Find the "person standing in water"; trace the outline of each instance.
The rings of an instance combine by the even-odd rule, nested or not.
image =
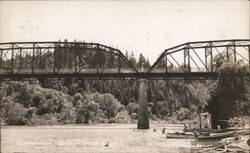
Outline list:
[[[209,117],[208,119],[207,115],[203,116],[205,117],[204,120],[204,125],[205,129],[208,129],[210,124]]]
[[[165,126],[162,130],[163,135],[164,134],[166,129]]]

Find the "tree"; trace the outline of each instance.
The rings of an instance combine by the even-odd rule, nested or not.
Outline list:
[[[137,63],[137,68],[139,68],[139,69],[143,67],[144,67],[145,61],[146,61],[144,55],[143,57],[142,53],[140,53],[138,62]]]
[[[166,101],[159,101],[158,103],[157,101],[156,107],[157,117],[161,118],[163,120],[165,116],[168,116],[170,111],[169,109],[168,102]]]
[[[89,122],[91,115],[92,115],[97,112],[99,108],[99,104],[92,100],[94,99],[89,95],[85,96],[84,96],[78,93],[73,97],[73,104],[75,104],[76,110],[76,123],[89,123]]]
[[[132,52],[129,58],[129,62],[133,64],[132,65],[136,66],[137,62],[135,57],[133,53],[134,52]]]
[[[219,70],[219,77],[218,82],[211,94],[211,97],[209,101],[208,109],[212,115],[212,125],[215,127],[222,122],[219,121],[221,120],[229,120],[231,117],[238,116],[240,112],[241,111],[237,111],[238,106],[243,103],[247,102],[247,87],[244,80],[245,73],[247,72],[246,67],[245,67],[240,63],[229,62],[227,63],[223,63],[220,69]],[[226,125],[222,124],[220,125],[223,127]]]
[[[115,117],[119,111],[120,105],[121,105],[119,101],[112,95],[108,93],[104,94],[101,94],[97,93],[94,99],[99,105],[102,110],[103,110],[105,115],[106,115],[108,119]]]

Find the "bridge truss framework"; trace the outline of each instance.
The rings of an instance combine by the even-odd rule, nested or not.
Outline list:
[[[120,50],[97,43],[73,42],[16,42],[0,43],[0,79],[11,79],[38,78],[77,78],[100,79],[117,79],[134,78],[157,79],[174,79],[178,78],[201,79],[216,79],[218,75],[218,64],[230,61],[239,62],[244,65],[248,65],[248,75],[250,71],[250,39],[238,39],[236,40],[220,40],[210,41],[188,42],[165,50],[151,67],[146,71],[141,72],[128,60]]]

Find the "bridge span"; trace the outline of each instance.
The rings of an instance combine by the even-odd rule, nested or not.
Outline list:
[[[16,42],[0,43],[0,79],[42,78],[78,78],[101,79],[134,78],[157,79],[173,79],[178,78],[201,79],[216,79],[218,75],[218,68],[220,63],[224,61],[229,61],[240,62],[243,64],[248,65],[250,70],[250,39],[237,39],[235,40],[220,40],[210,41],[188,42],[165,50],[148,70],[144,71],[137,70],[135,66],[128,60],[120,50],[97,43],[73,42]]]

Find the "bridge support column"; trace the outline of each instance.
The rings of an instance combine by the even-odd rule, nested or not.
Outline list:
[[[148,109],[147,92],[147,80],[145,79],[139,79],[139,88],[138,105],[138,119],[137,128],[140,129],[149,129],[149,124]]]

